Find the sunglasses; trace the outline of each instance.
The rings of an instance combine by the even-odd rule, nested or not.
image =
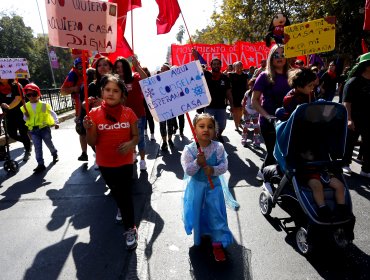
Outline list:
[[[26,93],[26,97],[37,97],[38,95],[38,93],[36,92],[32,92],[30,93]]]
[[[284,53],[280,54],[278,53],[274,53],[272,56],[274,59],[285,58],[285,54]]]

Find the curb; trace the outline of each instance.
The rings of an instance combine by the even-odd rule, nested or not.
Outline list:
[[[59,123],[61,123],[69,119],[74,118],[75,114],[75,111],[73,110],[71,111],[70,111],[63,113],[59,115],[58,114]],[[3,133],[0,137],[0,146],[4,146],[5,144],[5,136]],[[14,139],[10,138],[9,139],[9,144],[14,143],[15,141]]]

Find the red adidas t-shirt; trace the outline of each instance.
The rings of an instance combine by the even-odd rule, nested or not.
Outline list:
[[[97,125],[96,158],[96,162],[98,166],[109,167],[116,167],[128,164],[133,164],[133,151],[125,154],[118,153],[118,148],[120,144],[130,141],[132,137],[131,134],[131,126],[136,124],[138,118],[136,116],[132,109],[124,107],[119,121],[113,124],[105,119],[105,114],[101,108],[102,107],[92,108],[89,115],[94,123]]]

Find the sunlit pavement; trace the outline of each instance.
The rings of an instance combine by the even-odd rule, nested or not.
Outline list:
[[[369,210],[370,180],[356,175],[360,172],[358,163],[354,162],[352,168],[355,174],[346,178],[350,187],[356,217],[355,238],[354,243],[345,257],[336,259],[335,267],[329,262],[307,259],[298,253],[295,248],[292,230],[281,227],[281,222],[288,215],[278,207],[273,209],[270,220],[265,219],[260,213],[258,203],[261,184],[255,177],[265,150],[251,147],[243,147],[240,143],[240,134],[234,130],[234,123],[229,119],[224,135],[226,150],[229,156],[229,171],[227,175],[232,193],[241,205],[237,212],[228,209],[229,225],[235,239],[235,244],[226,249],[228,261],[222,264],[215,263],[208,247],[194,247],[192,237],[185,234],[181,218],[181,199],[184,188],[182,182],[183,173],[180,163],[180,157],[183,146],[191,141],[190,131],[186,123],[185,138],[175,135],[175,147],[167,152],[160,151],[159,126],[156,122],[156,141],[148,141],[147,172],[140,172],[138,165],[135,176],[134,197],[137,223],[139,227],[139,246],[134,252],[127,252],[124,247],[123,228],[115,223],[116,207],[112,197],[104,195],[105,185],[94,166],[94,156],[91,148],[88,153],[90,160],[86,163],[77,161],[80,151],[78,137],[74,130],[73,119],[62,123],[59,130],[52,130],[54,143],[59,152],[59,162],[52,164],[52,157],[44,146],[45,164],[48,170],[35,176],[32,171],[37,165],[34,156],[25,164],[21,162],[23,150],[19,143],[11,144],[11,157],[20,163],[20,172],[10,176],[1,168],[0,173],[1,186],[0,190],[1,252],[0,263],[1,279],[262,279],[366,279],[370,273]]]

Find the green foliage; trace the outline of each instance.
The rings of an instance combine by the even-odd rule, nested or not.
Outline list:
[[[267,32],[272,18],[275,13],[280,12],[287,14],[289,19],[292,24],[313,20],[329,16],[336,16],[337,21],[336,26],[336,51],[330,53],[331,56],[343,56],[352,60],[362,53],[361,48],[361,39],[364,35],[366,40],[369,36],[363,34],[362,27],[364,19],[364,15],[360,8],[364,6],[365,0],[329,0],[325,1],[309,0],[282,0],[278,1],[258,0],[224,0],[218,12],[214,12],[212,16],[210,25],[201,30],[197,30],[196,34],[193,38],[194,42],[211,44],[214,43],[231,43],[237,40],[254,42],[263,40]]]
[[[26,27],[21,16],[11,13],[9,15],[2,13],[4,14],[0,14],[0,56],[3,58],[7,57],[12,58],[27,58],[31,79],[29,79],[43,88],[49,88],[53,87],[53,81],[46,46],[48,39],[41,35],[34,38],[33,31],[30,27]],[[54,74],[56,83],[56,87],[60,87],[71,67],[73,63],[69,49],[54,48],[58,58],[60,69],[54,69]]]

